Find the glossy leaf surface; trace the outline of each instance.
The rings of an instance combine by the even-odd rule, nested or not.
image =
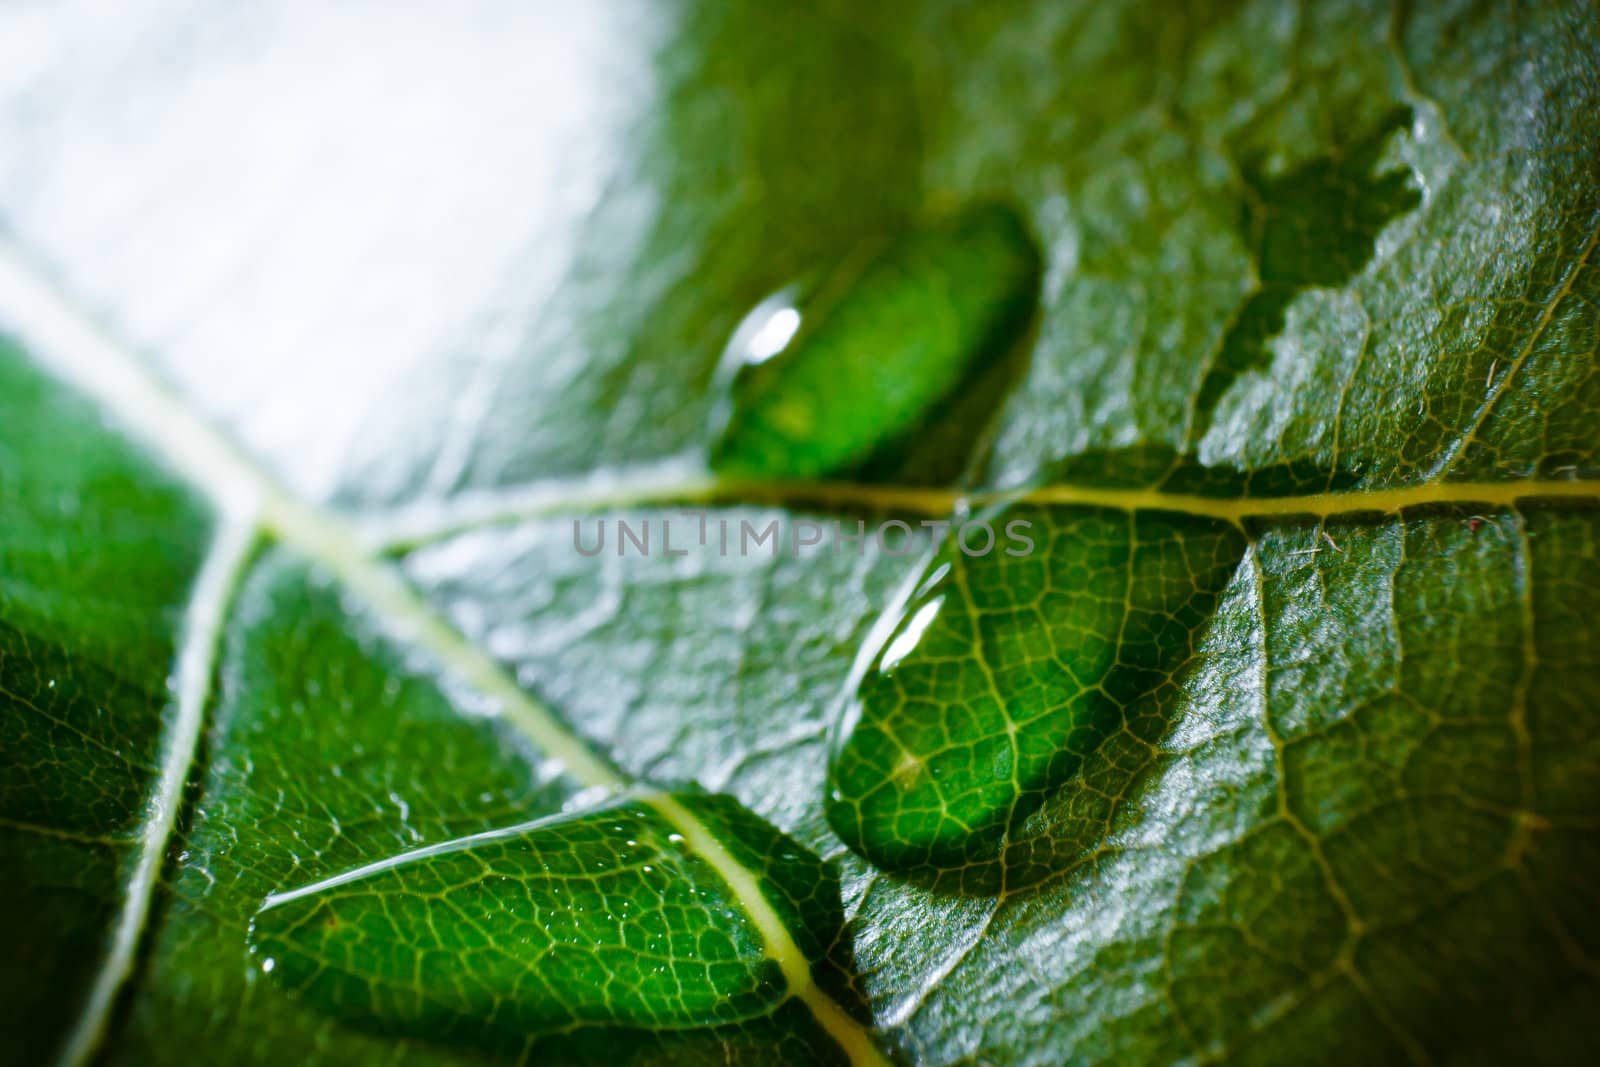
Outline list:
[[[795,919],[775,865],[702,810],[672,821],[739,904],[727,930],[759,929],[782,983],[758,963],[716,990],[759,990],[729,1018],[654,1012],[536,1037],[530,1059],[643,1063],[986,1062],[1572,1062],[1595,1042],[1600,788],[1600,429],[1600,185],[1597,14],[1585,5],[996,4],[634,5],[208,9],[142,1],[111,12],[17,6],[0,19],[0,454],[0,703],[4,704],[2,1058],[32,1062],[101,1049],[108,1063],[428,1064],[516,1062],[501,1019],[459,1000],[437,1028],[347,1011],[263,973],[248,926],[270,897],[439,844],[592,806],[630,786],[727,795],[825,871]],[[705,450],[719,356],[744,313],[770,293],[967,204],[1011,204],[1040,252],[1037,307],[1015,380],[957,393],[907,456],[907,476],[806,489],[756,473],[721,479],[673,459]],[[871,523],[951,519],[974,488],[1003,488],[1042,524],[1037,556],[984,569],[938,613],[948,655],[900,661],[900,681],[940,695],[997,666],[1023,673],[990,684],[1007,715],[1076,708],[1059,675],[1027,677],[1049,652],[1098,709],[997,798],[976,792],[999,850],[952,861],[917,843],[900,859],[840,837],[828,803],[830,738],[925,560],[883,549]],[[342,978],[351,997],[416,988],[417,945],[465,945],[473,918],[447,930],[410,926]],[[717,526],[870,523],[858,547],[720,554]],[[688,556],[575,552],[572,518],[681,523]],[[1107,531],[1162,516],[1147,572]],[[974,479],[958,492],[917,465],[948,451]],[[957,746],[988,744],[995,708]],[[1061,609],[1022,626],[1040,591]]]

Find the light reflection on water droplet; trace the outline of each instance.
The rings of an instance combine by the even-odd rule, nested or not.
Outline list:
[[[892,640],[884,652],[879,667],[880,672],[888,673],[915,649],[925,631],[937,616],[944,602],[944,596],[939,596],[922,605],[911,617],[904,627]]]
[[[745,361],[752,364],[766,361],[781,352],[795,336],[801,324],[801,314],[795,307],[785,306],[777,309],[770,314],[750,339],[746,351]]]

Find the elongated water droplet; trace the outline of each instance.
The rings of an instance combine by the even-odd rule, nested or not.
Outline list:
[[[540,1034],[719,1026],[766,1015],[789,996],[784,977],[744,901],[645,796],[425,847],[267,898],[251,925],[251,945],[262,973],[297,997],[355,1025],[389,1033],[515,1049]],[[764,895],[806,955],[824,955],[840,929],[837,882],[822,862],[728,798],[695,794],[675,797],[759,878]]]
[[[1021,220],[1007,208],[991,204],[975,207],[905,236],[842,266],[806,296],[792,289],[761,303],[734,334],[724,365],[730,396],[718,418],[722,425],[710,457],[714,468],[737,475],[803,478],[825,475],[861,461],[882,444],[915,427],[974,371],[1005,351],[1025,328],[1036,300],[1040,264],[1037,251]]]
[[[1221,521],[1163,512],[1031,507],[1015,509],[991,520],[1034,541],[1033,552],[1014,556],[1001,548],[969,557],[954,537],[931,562],[929,575],[846,706],[831,753],[827,815],[850,847],[881,868],[904,871],[963,869],[962,886],[984,882],[975,871],[1000,860],[1004,835],[1037,807],[1049,791],[1068,784],[1081,763],[1110,733],[1127,727],[1126,710],[1172,675],[1190,654],[1195,630],[1205,621],[1244,550],[1243,533]]]

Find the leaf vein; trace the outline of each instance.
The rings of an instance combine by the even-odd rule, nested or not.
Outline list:
[[[220,637],[234,590],[255,545],[258,529],[252,517],[226,516],[196,580],[177,657],[175,706],[164,742],[160,774],[149,795],[135,863],[112,933],[106,957],[97,971],[83,1007],[67,1037],[59,1062],[67,1067],[84,1064],[95,1054],[104,1036],[111,1010],[131,971],[165,855],[182,805],[183,788],[197,755]]]

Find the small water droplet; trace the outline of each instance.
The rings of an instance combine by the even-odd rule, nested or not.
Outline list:
[[[1014,212],[998,204],[981,204],[911,231],[880,247],[849,258],[818,284],[793,286],[759,304],[734,332],[718,375],[726,396],[714,417],[711,462],[716,469],[741,476],[815,478],[852,466],[917,426],[974,373],[1009,349],[1027,326],[1037,298],[1040,258],[1027,228]]]
[[[268,897],[249,925],[250,947],[272,984],[352,1025],[388,1033],[520,1052],[527,1040],[580,1027],[628,1031],[709,1026],[767,1015],[790,994],[781,982],[774,985],[761,935],[727,883],[700,864],[684,864],[673,825],[647,801],[632,798],[412,850]],[[819,861],[728,797],[699,794],[673,796],[676,806],[694,811],[717,838],[746,856],[784,856],[786,862],[762,876],[799,943],[815,947],[837,944],[844,917],[836,910],[791,902],[839,899],[838,879]],[[676,958],[679,925],[699,933],[692,950]],[[495,953],[460,951],[492,937]],[[671,877],[653,878],[660,863],[670,860]],[[621,863],[616,850],[624,839],[634,851]]]

